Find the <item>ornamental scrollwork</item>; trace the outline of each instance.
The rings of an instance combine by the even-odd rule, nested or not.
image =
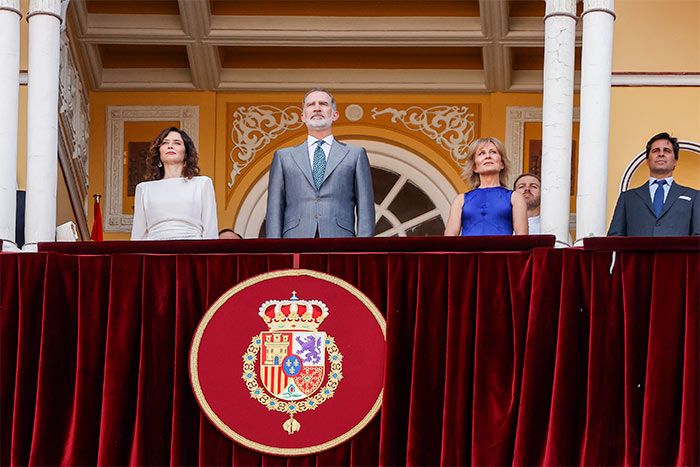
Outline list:
[[[67,35],[64,30],[60,37],[59,101],[59,116],[62,127],[66,134],[67,151],[71,159],[72,170],[78,181],[82,197],[86,196],[89,180],[89,111],[87,94],[72,56]]]
[[[467,147],[475,138],[476,125],[474,120],[475,114],[466,106],[451,106],[443,105],[424,108],[415,105],[402,110],[389,107],[381,110],[376,107],[371,109],[373,119],[385,115],[390,115],[393,123],[401,123],[410,130],[422,132],[443,148],[448,151],[451,157],[460,167],[464,167],[467,154]]]
[[[88,101],[86,97],[86,93],[78,72],[73,62],[67,37],[64,32],[61,36],[59,82],[59,112],[70,130],[73,144],[71,156],[80,164],[87,183],[89,119]]]
[[[231,136],[233,147],[229,153],[229,159],[232,164],[228,185],[229,189],[234,186],[236,178],[255,157],[257,153],[272,141],[287,131],[299,129],[303,126],[301,108],[297,106],[289,106],[283,109],[267,105],[257,105],[259,106],[239,107],[232,113],[233,121]]]

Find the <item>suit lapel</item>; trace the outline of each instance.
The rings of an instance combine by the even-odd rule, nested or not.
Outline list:
[[[311,186],[315,188],[313,180],[312,169],[311,164],[309,158],[308,149],[306,139],[302,144],[294,148],[292,154],[292,158],[301,171],[304,175]]]
[[[348,148],[345,144],[341,143],[334,139],[330,151],[328,158],[325,172],[323,181],[325,181],[349,152]]]
[[[655,211],[654,211],[651,199],[651,195],[650,195],[648,183],[645,184],[633,190],[635,194],[639,196],[642,200],[653,216],[656,217]]]
[[[661,213],[659,218],[663,217],[665,214],[672,206],[677,200],[679,195],[683,192],[683,188],[678,185],[678,184],[674,182],[671,185],[665,202]]]

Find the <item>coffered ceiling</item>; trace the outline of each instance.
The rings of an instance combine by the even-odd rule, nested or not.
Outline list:
[[[221,0],[71,0],[68,13],[68,27],[71,41],[79,54],[90,85],[94,90],[298,90],[321,84],[337,90],[494,92],[499,91],[540,91],[542,87],[544,0],[355,0],[299,1]]]

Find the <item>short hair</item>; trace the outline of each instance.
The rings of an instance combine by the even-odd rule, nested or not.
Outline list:
[[[667,132],[662,132],[655,135],[647,142],[646,147],[646,158],[648,158],[653,143],[658,140],[667,140],[672,144],[675,159],[678,160],[679,156],[679,144],[677,138],[673,137]]]
[[[198,163],[198,154],[194,142],[186,132],[176,127],[168,127],[161,131],[157,137],[152,142],[149,148],[146,160],[146,180],[161,180],[164,176],[164,168],[160,159],[160,147],[163,141],[171,131],[179,133],[182,138],[185,149],[185,156],[182,176],[189,179],[199,174],[200,170]]]
[[[219,238],[223,233],[228,233],[228,232],[232,233],[238,237],[240,239],[244,238],[239,234],[233,230],[229,228],[223,228],[225,229],[221,229],[218,234]]]
[[[489,143],[493,143],[501,157],[504,168],[500,171],[499,178],[500,185],[506,187],[511,169],[511,164],[507,156],[503,143],[498,139],[494,137],[483,137],[472,142],[469,146],[463,172],[463,176],[466,180],[471,189],[479,188],[480,184],[479,174],[474,172],[475,166],[475,158],[476,154],[480,148]]]
[[[532,173],[522,173],[522,174],[518,176],[515,180],[513,184],[513,190],[515,190],[517,185],[517,182],[522,178],[528,176],[535,178],[541,186],[541,181],[540,177]]]
[[[306,92],[302,100],[302,112],[305,107],[306,99],[311,93],[316,92],[324,92],[330,97],[332,110],[335,111],[337,110],[337,106],[336,101],[334,97],[331,92],[324,88],[316,87],[318,88],[313,88]]]

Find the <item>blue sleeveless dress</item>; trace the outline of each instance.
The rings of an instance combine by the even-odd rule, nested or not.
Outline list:
[[[478,188],[464,194],[464,204],[462,210],[461,236],[513,235],[513,230],[511,196],[513,192],[503,187],[491,187],[489,188]]]

